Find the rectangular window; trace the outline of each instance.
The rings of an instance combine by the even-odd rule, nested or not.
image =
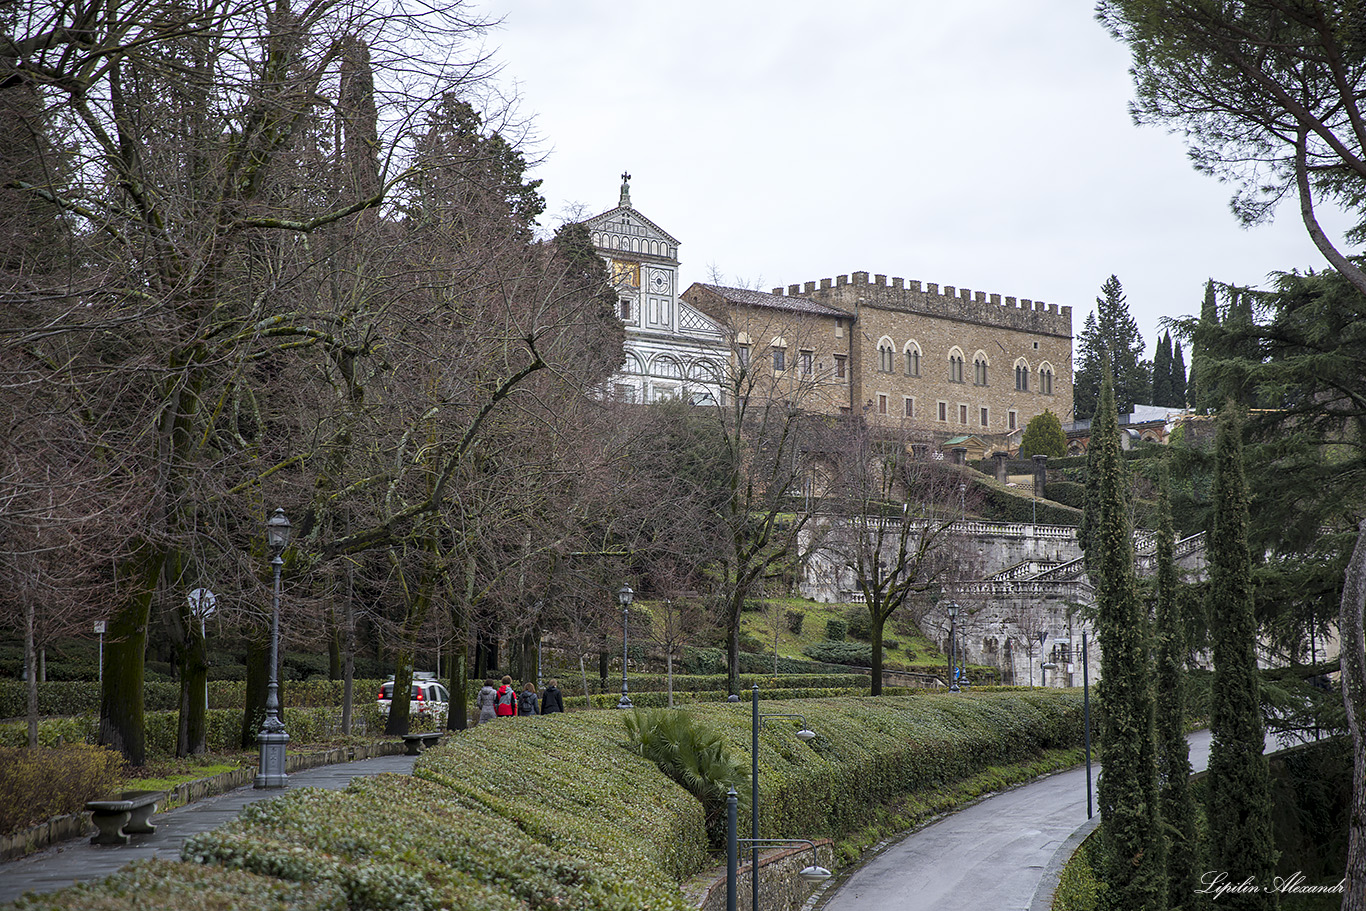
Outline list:
[[[989,423],[989,417],[988,410],[985,406],[980,409],[980,425],[984,428],[988,427]]]
[[[915,418],[914,409],[914,399],[911,397],[904,397],[904,416],[908,418]]]
[[[777,346],[773,346],[772,351],[773,367],[775,371],[782,371],[786,369],[785,362],[785,349]]]
[[[802,350],[800,353],[800,360],[801,374],[804,376],[811,376],[814,372],[814,352],[807,350]]]
[[[748,368],[751,360],[751,348],[747,345],[742,345],[737,347],[737,359],[741,368]]]
[[[884,416],[887,412],[887,396],[884,394],[878,394],[878,413]]]
[[[938,420],[941,422],[947,422],[947,403],[942,401],[938,403]]]
[[[1017,412],[1013,410],[1008,412],[1008,429],[1014,431],[1017,427]]]
[[[847,364],[845,355],[834,355],[834,369],[836,379],[842,380],[846,378]]]
[[[960,424],[966,425],[968,422],[968,406],[965,404],[960,404],[959,409],[959,414]]]
[[[629,321],[632,317],[632,311],[631,300],[628,298],[620,298],[620,315],[621,319]]]
[[[844,336],[844,321],[841,319],[837,319],[835,323],[835,338],[841,338]]]

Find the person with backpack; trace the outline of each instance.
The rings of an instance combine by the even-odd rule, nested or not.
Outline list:
[[[527,682],[524,686],[523,692],[520,694],[518,702],[518,714],[524,716],[534,716],[538,714],[538,697],[533,683]]]
[[[496,692],[495,711],[497,717],[517,716],[518,698],[510,676],[504,676]]]
[[[541,714],[564,713],[564,708],[562,695],[557,684],[557,680],[552,678],[548,682],[547,686],[541,697],[540,704]]]
[[[496,716],[495,710],[497,694],[493,678],[485,679],[483,686],[476,696],[476,708],[478,713],[476,724],[491,720]]]

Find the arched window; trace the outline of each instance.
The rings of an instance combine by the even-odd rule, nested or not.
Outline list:
[[[959,349],[955,348],[949,352],[949,381],[960,383],[964,382],[964,357],[962,353]]]
[[[622,373],[630,375],[644,375],[646,371],[643,364],[637,355],[627,352],[625,363],[622,369]]]
[[[668,356],[661,356],[656,358],[653,363],[653,374],[657,376],[663,377],[680,379],[683,378],[683,372],[679,363],[675,358]]]
[[[1042,362],[1039,367],[1038,385],[1039,387],[1038,391],[1043,395],[1053,395],[1053,384],[1054,372],[1052,366],[1047,362]]]
[[[921,372],[920,364],[921,360],[921,351],[919,345],[913,340],[906,343],[903,353],[904,361],[904,368],[906,376],[920,376]]]
[[[1015,363],[1015,389],[1018,391],[1028,391],[1030,370],[1028,363],[1022,358]]]
[[[884,336],[878,343],[878,352],[879,356],[878,367],[878,372],[890,373],[894,371],[895,350],[891,339]]]
[[[974,356],[974,384],[980,386],[984,386],[988,385],[988,359],[984,352],[979,350]]]

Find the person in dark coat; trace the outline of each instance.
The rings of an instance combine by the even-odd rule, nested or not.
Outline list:
[[[540,714],[564,713],[562,694],[557,685],[557,679],[550,679],[541,697],[540,704]]]
[[[533,682],[526,682],[523,691],[520,695],[518,703],[518,714],[522,716],[533,716],[538,714],[538,699]]]

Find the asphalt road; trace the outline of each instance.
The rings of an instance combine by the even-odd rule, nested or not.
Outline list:
[[[986,799],[909,835],[861,866],[823,900],[822,911],[973,911],[1028,911],[1048,865],[1064,861],[1071,851],[1060,852],[1066,842],[1087,823],[1086,770],[1079,767]],[[1210,735],[1207,730],[1190,734],[1190,758],[1194,771],[1204,770],[1208,758]],[[1100,768],[1093,765],[1093,781]]]

